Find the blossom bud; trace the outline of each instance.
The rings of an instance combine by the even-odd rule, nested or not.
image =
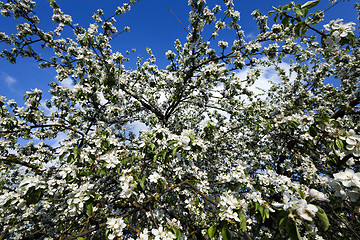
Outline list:
[[[329,201],[328,198],[325,194],[314,189],[310,189],[309,191],[309,195],[314,198],[321,201]]]

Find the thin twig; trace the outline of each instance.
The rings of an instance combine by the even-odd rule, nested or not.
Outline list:
[[[202,196],[206,201],[216,206],[218,206],[218,203],[216,202],[211,198],[203,193],[197,188],[194,185],[187,181],[183,181],[185,182],[182,182],[182,184],[187,185],[192,188],[195,192]]]
[[[188,31],[181,22],[177,17],[171,10],[172,9],[168,8],[170,12],[171,12],[181,25],[187,33],[188,35],[189,33]]]
[[[70,130],[79,134],[83,136],[85,136],[85,134],[69,126],[64,125],[60,124],[42,124],[44,125],[40,125],[26,126],[24,127],[28,127],[30,129],[41,128],[56,127],[63,128],[67,130]],[[11,131],[13,130],[0,131],[0,134],[19,133],[18,132],[29,130],[27,129],[18,129],[18,130]]]
[[[310,29],[314,31],[320,35],[324,37],[326,37],[329,35],[325,33],[320,31],[317,29],[306,23],[305,22],[305,26],[306,26]],[[284,13],[284,16],[288,17],[297,21],[298,22],[300,22],[301,18],[300,20],[297,18],[290,15],[286,13]]]
[[[41,170],[37,166],[30,164],[32,163],[24,162],[22,161],[17,159],[17,156],[13,155],[6,157],[4,157],[0,156],[0,162],[10,163],[22,165],[21,166],[27,167],[34,170],[34,171],[41,172]]]
[[[343,223],[344,223],[347,228],[355,234],[358,239],[360,239],[360,237],[356,232],[350,225],[351,224],[349,224],[345,221],[333,210],[332,210],[336,217]]]
[[[0,240],[3,239],[3,238],[9,229],[10,227],[10,225],[8,225],[4,232],[0,235]]]
[[[159,227],[153,214],[153,212],[151,208],[151,206],[149,206],[151,216],[156,228],[160,228]]]
[[[244,234],[247,240],[252,240],[252,239],[246,230],[245,232],[244,230]]]

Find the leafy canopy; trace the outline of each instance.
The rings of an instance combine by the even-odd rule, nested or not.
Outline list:
[[[231,0],[225,0],[219,5],[210,6],[203,0],[189,0],[190,8],[188,34],[185,42],[175,41],[174,49],[166,52],[168,66],[160,70],[151,49],[147,49],[149,56],[145,61],[139,59],[134,69],[128,69],[128,55],[116,51],[111,45],[112,39],[130,28],[117,29],[116,19],[130,10],[136,0],[119,6],[110,18],[100,9],[93,16],[94,22],[87,28],[75,24],[70,16],[63,12],[56,1],[49,0],[56,28],[49,32],[40,28],[34,0],[8,0],[0,2],[2,22],[14,17],[18,22],[16,34],[0,33],[1,56],[14,64],[19,57],[33,58],[43,68],[55,68],[58,81],[50,82],[52,100],[42,101],[42,91],[37,89],[27,92],[24,97],[25,107],[18,105],[15,101],[0,97],[0,206],[0,239],[247,239],[359,239],[360,178],[359,71],[360,54],[358,33],[353,22],[346,23],[339,19],[328,22],[323,21],[328,8],[347,3],[332,0],[326,9],[321,9],[323,1],[316,0],[300,4],[294,2],[274,8],[267,16],[257,10],[252,14],[259,26],[259,34],[248,42],[238,23],[240,16]],[[265,71],[272,72],[272,80],[263,91],[257,89]],[[220,38],[224,28],[233,29],[231,43]],[[146,125],[139,134],[134,134],[128,126]],[[67,135],[56,146],[48,142],[62,134]],[[58,83],[70,78],[74,85],[71,89]],[[44,58],[38,46],[52,52],[52,57]],[[336,87],[327,82],[340,82]],[[359,11],[357,3],[353,11]]]

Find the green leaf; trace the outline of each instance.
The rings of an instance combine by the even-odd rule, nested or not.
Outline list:
[[[176,236],[177,240],[181,240],[181,234],[180,230],[174,227],[172,227],[172,229]]]
[[[27,204],[34,204],[38,203],[43,195],[44,191],[45,190],[38,188],[40,189],[35,189],[35,187],[30,187],[24,197],[25,200]]]
[[[260,205],[258,209],[260,213],[262,218],[263,218],[263,222],[264,220],[265,213],[264,210],[265,208],[261,205]]]
[[[172,151],[172,157],[174,158],[176,154],[176,152],[178,148],[179,147],[175,147]]]
[[[144,184],[146,179],[144,175],[143,174],[141,178],[140,179],[140,174],[136,174],[135,177],[138,183],[140,183],[140,185],[144,190]]]
[[[315,0],[313,1],[309,1],[303,4],[301,7],[302,8],[310,9],[316,6],[320,1],[321,0]]]
[[[143,189],[145,189],[144,184],[146,179],[144,174],[143,177],[140,179],[139,180],[140,184]]]
[[[195,139],[193,135],[189,135],[190,140],[193,141],[195,140],[193,139]]]
[[[305,8],[305,9],[300,10],[302,11],[302,15],[299,16],[306,17],[306,15],[307,15],[309,10]]]
[[[310,136],[315,137],[317,135],[317,131],[315,127],[313,126],[312,125],[309,129],[309,132]]]
[[[336,149],[335,146],[334,142],[330,142],[330,144],[329,145],[331,149],[335,152],[338,150]]]
[[[241,231],[245,231],[246,227],[246,216],[242,213],[238,213],[240,220],[240,227]]]
[[[291,19],[287,16],[285,17],[284,17],[281,23],[281,24],[284,28],[288,26],[289,24],[289,20]]]
[[[297,5],[293,7],[293,11],[295,11],[295,13],[299,12],[301,8],[301,7],[298,3]]]
[[[208,229],[208,234],[210,238],[214,238],[217,228],[216,230],[216,226],[213,226]]]
[[[299,4],[294,7],[293,8],[293,9],[298,16],[302,17],[306,17],[307,13],[308,13],[308,9],[306,8],[302,8]]]
[[[284,230],[286,226],[287,220],[288,222],[288,217],[283,217],[285,218],[280,219],[279,224],[279,230],[282,235],[284,234]]]
[[[7,201],[6,202],[2,207],[4,212],[6,212],[9,207],[10,206],[13,199],[12,197],[11,199],[10,199]]]
[[[298,191],[299,196],[303,199],[305,199],[305,195],[303,191],[299,188]]]
[[[273,11],[269,11],[268,14],[269,15],[271,15],[277,12],[279,11],[277,11],[271,10]]]
[[[71,164],[75,161],[74,155],[72,154],[70,154],[67,159],[68,163]]]
[[[294,32],[296,36],[300,36],[300,33],[302,26],[301,24],[297,24],[294,29]]]
[[[268,217],[269,219],[269,209],[265,208],[264,206],[259,204],[260,203],[256,203],[256,210],[258,210],[260,214],[263,221],[262,220],[263,224]]]
[[[162,159],[165,159],[166,158],[167,150],[163,150],[161,153],[162,157]]]
[[[340,46],[344,46],[345,44],[349,44],[349,40],[345,38],[341,38],[340,42]],[[347,48],[348,51],[351,49]]]
[[[257,9],[253,11],[253,17],[256,18],[260,16],[261,16],[261,12],[260,14],[259,9]]]
[[[222,228],[222,235],[224,239],[225,240],[232,240],[232,237],[230,231],[228,229],[227,225],[224,225]]]
[[[105,151],[109,149],[110,145],[110,143],[107,139],[103,139],[101,142],[101,149],[105,150]]]
[[[287,4],[282,7],[282,10],[288,11],[291,10],[292,4],[290,3],[291,4]]]
[[[289,235],[292,240],[301,240],[300,232],[299,234],[298,228],[295,223],[296,222],[290,221],[288,223],[287,221],[286,227],[286,231]]]
[[[74,157],[77,158],[80,156],[80,151],[77,147],[73,149]]]
[[[261,205],[257,202],[255,202],[255,211],[258,211],[260,206]]]
[[[173,145],[179,141],[177,140],[170,140],[167,145],[169,147]]]
[[[276,23],[278,19],[279,15],[280,14],[276,14],[274,18],[274,22]]]
[[[338,148],[338,149],[342,150],[344,146],[342,140],[338,139],[337,140],[336,138],[335,143]]]
[[[322,226],[325,232],[328,229],[329,225],[329,221],[327,216],[324,210],[321,208],[317,206],[318,210],[316,214],[317,216],[320,220],[322,224]]]
[[[264,224],[265,219],[269,218],[270,216],[269,211],[270,213],[269,209],[264,207],[264,211],[263,222]]]
[[[301,31],[300,36],[304,36],[308,30],[308,28],[304,26],[304,27],[301,28]]]
[[[349,44],[352,46],[354,46],[356,42],[355,36],[353,32],[348,32],[348,35],[347,36],[349,40]]]
[[[82,237],[78,237],[77,240],[84,240],[86,239]]]
[[[86,211],[89,217],[92,216],[93,212],[93,209],[92,204],[88,204],[86,207]]]
[[[294,31],[297,36],[301,36],[305,35],[305,34],[307,30],[307,28],[305,26],[305,21],[302,21],[298,23],[295,27]]]

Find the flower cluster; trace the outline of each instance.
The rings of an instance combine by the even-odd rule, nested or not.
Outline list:
[[[277,208],[281,208],[286,211],[291,212],[294,210],[299,217],[305,220],[309,221],[313,221],[313,218],[318,210],[318,209],[315,205],[311,204],[310,204],[304,199],[299,199],[295,197],[291,198],[289,193],[285,192],[283,198],[283,203],[273,203],[272,205]]]
[[[355,157],[360,157],[360,136],[354,133],[356,132],[352,129],[341,136],[339,136],[339,139],[344,140],[346,143],[346,148],[350,154],[351,154]]]
[[[347,169],[344,171],[333,174],[334,178],[332,182],[330,183],[333,188],[335,191],[335,195],[338,196],[342,197],[344,199],[348,198],[349,199],[353,202],[357,202],[360,197],[360,173],[356,173],[351,169]]]
[[[107,227],[110,231],[109,235],[108,233],[108,238],[109,240],[116,239],[122,236],[123,230],[126,226],[122,218],[109,218],[106,223],[107,225]]]
[[[325,43],[327,44],[329,48],[331,48],[339,43],[341,39],[346,37],[354,32],[355,28],[354,26],[355,24],[354,22],[344,23],[343,24],[343,19],[338,19],[336,20],[331,20],[328,24],[324,25],[325,30],[329,31],[330,35],[325,39]]]

